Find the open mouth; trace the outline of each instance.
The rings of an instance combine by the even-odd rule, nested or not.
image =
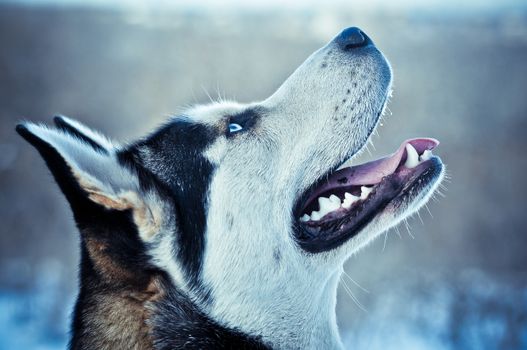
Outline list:
[[[318,252],[328,250],[338,246],[355,235],[375,217],[385,210],[388,204],[400,201],[410,202],[428,189],[430,184],[439,176],[442,166],[440,159],[432,154],[432,150],[440,143],[436,140],[429,138],[418,138],[404,141],[397,151],[391,155],[371,162],[338,170],[318,181],[301,196],[294,212],[298,220],[295,226],[296,237],[300,245],[309,252]]]

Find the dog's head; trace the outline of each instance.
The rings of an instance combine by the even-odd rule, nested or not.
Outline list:
[[[19,126],[18,131],[40,151],[72,206],[79,226],[102,229],[97,213],[124,213],[131,224],[116,231],[128,231],[133,227],[149,262],[169,275],[177,287],[187,294],[209,315],[220,322],[263,337],[275,343],[295,341],[295,327],[304,327],[319,319],[334,319],[335,292],[343,261],[372,239],[419,208],[435,189],[444,171],[440,160],[429,153],[438,143],[430,138],[409,140],[392,156],[356,167],[336,169],[361,151],[379,122],[391,89],[391,70],[385,58],[364,33],[350,27],[313,54],[294,72],[272,96],[261,102],[244,105],[224,102],[194,108],[171,120],[146,138],[126,147],[118,146],[80,124],[64,117],[55,118],[58,129],[27,123]],[[126,220],[110,223],[119,226]],[[320,336],[314,329],[313,337]]]

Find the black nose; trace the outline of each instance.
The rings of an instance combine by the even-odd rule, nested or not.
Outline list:
[[[345,29],[335,38],[335,42],[344,50],[347,50],[368,45],[370,42],[369,38],[357,27],[352,27]]]

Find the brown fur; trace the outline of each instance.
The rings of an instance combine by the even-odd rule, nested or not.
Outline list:
[[[147,325],[146,321],[149,316],[147,310],[144,305],[153,295],[138,291],[123,290],[116,292],[105,292],[96,294],[92,297],[93,299],[92,307],[86,309],[83,313],[85,320],[86,330],[93,336],[89,336],[90,348],[97,349],[153,349],[150,327]]]
[[[108,252],[108,244],[90,237],[85,240],[87,250],[97,276],[89,283],[85,283],[86,295],[81,312],[83,327],[78,344],[73,344],[72,348],[79,349],[153,349],[153,344],[150,327],[146,321],[150,316],[146,304],[160,299],[164,294],[158,281],[162,277],[154,275],[149,275],[143,271],[132,271],[114,259]]]
[[[132,191],[128,191],[120,193],[115,196],[107,193],[96,185],[90,179],[80,172],[70,167],[72,173],[79,184],[88,194],[88,198],[94,202],[101,205],[105,208],[122,211],[132,209],[134,221],[144,239],[149,240],[159,231],[161,223],[161,215],[162,209],[155,205],[150,206],[136,193]]]
[[[97,239],[91,238],[88,234],[86,240],[85,238],[86,247],[95,269],[98,273],[99,278],[110,285],[122,285],[128,281],[133,282],[137,278],[134,273],[117,262],[107,253],[108,244]]]

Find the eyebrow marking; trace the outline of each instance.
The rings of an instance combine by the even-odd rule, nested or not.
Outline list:
[[[235,123],[240,125],[246,131],[254,128],[262,117],[260,113],[257,108],[249,108],[242,112],[237,114],[227,116],[229,119],[229,123]],[[236,134],[227,133],[228,137],[234,137]]]

